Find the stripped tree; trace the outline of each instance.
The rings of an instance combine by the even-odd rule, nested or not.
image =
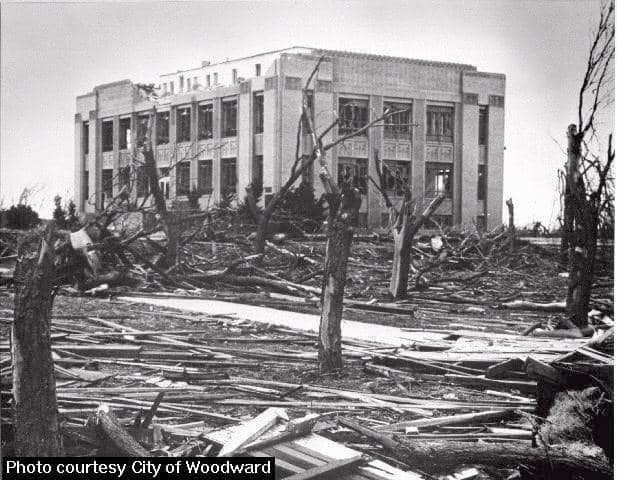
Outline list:
[[[602,6],[600,18],[589,53],[585,74],[579,91],[578,114],[578,124],[572,124],[567,128],[568,148],[568,158],[565,169],[564,224],[569,249],[569,280],[566,303],[567,320],[580,329],[587,327],[589,304],[594,272],[599,224],[605,212],[613,210],[613,179],[611,169],[614,158],[614,150],[612,144],[612,132],[608,137],[608,145],[605,154],[597,133],[598,115],[614,102],[614,88],[613,84],[615,27],[614,20],[614,1]]]
[[[421,212],[421,203],[414,201],[410,184],[392,173],[380,159],[376,150],[374,157],[375,168],[378,180],[370,179],[381,194],[385,204],[389,211],[389,225],[394,241],[394,252],[390,285],[391,296],[397,299],[405,298],[407,294],[413,239],[416,234],[442,202],[445,197],[443,193],[432,199],[428,206]],[[387,177],[391,177],[397,183],[396,187],[403,193],[398,209],[393,203],[388,193]]]

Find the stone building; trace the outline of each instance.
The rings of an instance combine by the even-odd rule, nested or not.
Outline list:
[[[295,156],[297,128],[301,110],[302,88],[321,55],[325,57],[309,89],[316,130],[322,131],[339,116],[340,123],[323,138],[327,143],[381,115],[386,108],[408,111],[395,116],[380,128],[373,128],[363,135],[344,142],[328,152],[327,160],[339,179],[350,178],[363,193],[360,221],[371,227],[382,226],[387,216],[381,196],[366,176],[375,174],[374,153],[389,166],[388,189],[394,200],[400,192],[400,181],[410,181],[414,197],[426,203],[441,191],[447,194],[434,219],[443,224],[496,227],[502,223],[505,75],[480,72],[474,66],[349,52],[297,47],[214,64],[204,61],[200,67],[161,75],[153,94],[128,80],[97,86],[91,92],[77,97],[77,112],[75,116],[75,197],[81,212],[102,208],[132,178],[137,178],[133,195],[143,196],[147,187],[135,148],[136,141],[146,131],[148,114],[157,107],[153,138],[162,185],[170,202],[186,200],[188,192],[197,189],[202,207],[217,201],[224,193],[236,193],[241,199],[249,182],[261,183],[266,199],[285,182]],[[318,197],[323,191],[318,176],[311,171],[303,180],[313,182]],[[301,152],[310,153],[310,140],[301,134]]]

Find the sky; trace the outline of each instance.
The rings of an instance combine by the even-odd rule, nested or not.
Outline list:
[[[0,67],[0,198],[6,207],[17,200],[23,187],[36,188],[32,203],[44,217],[51,215],[54,194],[69,198],[73,195],[75,97],[101,84],[127,78],[137,82],[157,82],[160,74],[201,65],[201,60],[220,61],[296,45],[471,64],[484,71],[506,74],[504,197],[514,200],[516,224],[523,225],[536,219],[548,224],[555,222],[559,207],[556,191],[556,170],[565,162],[566,126],[576,121],[577,96],[600,7],[599,0],[541,1],[498,0],[400,1],[329,1],[241,2],[79,2],[47,3],[3,2],[1,6]],[[613,131],[614,109],[606,114],[605,127]]]

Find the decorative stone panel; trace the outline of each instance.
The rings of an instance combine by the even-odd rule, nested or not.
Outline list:
[[[464,103],[467,105],[478,105],[478,94],[472,93],[464,93]]]
[[[103,152],[102,155],[102,168],[106,169],[111,168],[113,168],[113,151],[109,151],[111,152]]]
[[[332,93],[332,83],[331,81],[321,80],[316,80],[315,85],[315,90],[318,92],[328,93]]]
[[[277,77],[269,77],[265,79],[265,89],[266,91],[276,89],[277,85]]]
[[[297,77],[292,77],[286,76],[285,79],[285,88],[289,90],[300,90],[301,88],[301,83],[302,79]]]
[[[212,159],[214,158],[215,144],[213,140],[208,140],[204,141],[200,141],[197,146],[198,150],[198,158],[201,160]]]
[[[263,134],[254,134],[253,139],[253,154],[259,156],[259,155],[263,155]]]
[[[130,152],[126,151],[122,152],[120,152],[119,162],[120,166],[126,166],[130,165],[131,161],[131,157]]]
[[[344,157],[368,157],[368,140],[364,138],[355,138],[346,141],[338,145],[338,155]]]
[[[228,138],[221,139],[221,158],[232,158],[237,157],[237,152],[238,146],[237,141],[237,137],[232,137]]]
[[[176,147],[176,160],[177,162],[189,160],[191,156],[190,151],[190,145],[186,144],[182,145],[183,144],[177,144]]]
[[[169,146],[164,145],[162,146],[157,146],[155,151],[156,157],[156,161],[157,165],[165,166],[169,166],[171,162],[170,161]]]
[[[426,145],[425,160],[427,162],[442,162],[453,163],[453,145]]]
[[[244,82],[240,83],[240,93],[243,94],[250,93],[251,87],[251,85],[249,81]]]
[[[504,98],[503,96],[495,95],[489,95],[489,105],[493,107],[504,108]]]
[[[383,145],[383,151],[382,155],[384,159],[395,160],[411,160],[411,142],[407,141],[393,140],[384,140]]]

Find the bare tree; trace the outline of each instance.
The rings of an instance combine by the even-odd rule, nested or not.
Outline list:
[[[370,179],[382,196],[389,211],[389,225],[394,241],[394,252],[390,288],[390,294],[397,299],[405,298],[407,294],[413,238],[427,220],[439,206],[445,197],[443,193],[432,199],[428,206],[421,212],[422,202],[414,200],[409,182],[393,174],[384,163],[380,161],[377,151],[373,154],[378,183],[371,176]],[[393,203],[388,193],[387,174],[397,183],[396,187],[404,194],[398,209]]]
[[[587,327],[587,317],[595,264],[599,224],[605,213],[613,209],[613,179],[611,169],[614,158],[614,150],[612,144],[612,132],[608,137],[607,153],[602,153],[601,144],[597,134],[598,116],[605,108],[614,103],[614,38],[615,34],[614,13],[614,1],[602,6],[600,18],[589,53],[585,74],[579,91],[578,114],[578,125],[573,124],[568,127],[568,160],[565,168],[564,233],[568,241],[569,253],[569,280],[566,304],[567,318],[578,328]]]

